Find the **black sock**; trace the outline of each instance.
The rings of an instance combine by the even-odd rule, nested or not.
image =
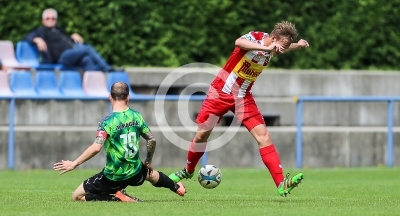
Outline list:
[[[152,186],[159,187],[169,188],[171,191],[176,192],[179,187],[176,183],[163,173],[161,172],[159,172],[159,179],[157,183]]]
[[[121,201],[113,195],[107,194],[89,194],[91,193],[85,195],[86,202],[87,201]]]

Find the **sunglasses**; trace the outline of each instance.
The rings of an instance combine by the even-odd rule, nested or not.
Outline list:
[[[56,18],[54,17],[49,17],[45,18],[45,20],[56,20]]]

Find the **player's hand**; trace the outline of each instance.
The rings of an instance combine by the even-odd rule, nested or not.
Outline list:
[[[153,168],[151,162],[145,162],[145,164],[147,168],[149,171],[149,176],[151,176],[153,171]]]
[[[67,160],[61,160],[61,161],[54,164],[53,169],[57,171],[63,171],[59,174],[61,175],[65,173],[75,169],[77,167],[77,163],[76,165],[73,161]]]
[[[268,52],[272,53],[273,54],[280,54],[284,52],[285,48],[281,45],[279,43],[273,42],[268,46],[267,45],[267,50],[269,50]]]
[[[297,43],[301,48],[305,48],[309,47],[309,43],[305,40],[304,39],[300,39]]]

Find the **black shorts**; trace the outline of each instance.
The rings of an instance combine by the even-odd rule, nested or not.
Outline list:
[[[85,192],[95,194],[113,194],[119,190],[125,189],[128,186],[139,186],[143,184],[146,179],[149,170],[148,169],[143,163],[140,172],[128,179],[120,181],[113,181],[109,179],[103,174],[103,170],[99,173],[98,173],[87,179],[83,182],[83,187],[85,191]]]

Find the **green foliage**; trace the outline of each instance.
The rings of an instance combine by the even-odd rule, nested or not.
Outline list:
[[[278,21],[287,20],[296,24],[301,38],[308,40],[311,46],[309,49],[290,53],[274,58],[271,65],[281,68],[322,69],[399,69],[400,50],[396,47],[400,42],[400,31],[396,24],[400,11],[400,0],[394,0],[383,3],[376,0],[334,0],[316,1],[306,0],[302,1],[288,0],[284,2],[267,0],[251,1],[243,1],[219,0],[211,1],[193,0],[189,1],[167,0],[146,1],[142,0],[104,0],[88,1],[84,0],[64,1],[54,0],[4,1],[0,0],[0,39],[16,42],[23,39],[29,31],[41,24],[41,15],[44,8],[53,7],[59,12],[59,25],[71,33],[76,32],[82,35],[86,43],[92,44],[111,64],[139,66],[177,66],[194,62],[205,62],[220,65],[226,60],[233,48],[235,39],[251,30],[270,32]]]

